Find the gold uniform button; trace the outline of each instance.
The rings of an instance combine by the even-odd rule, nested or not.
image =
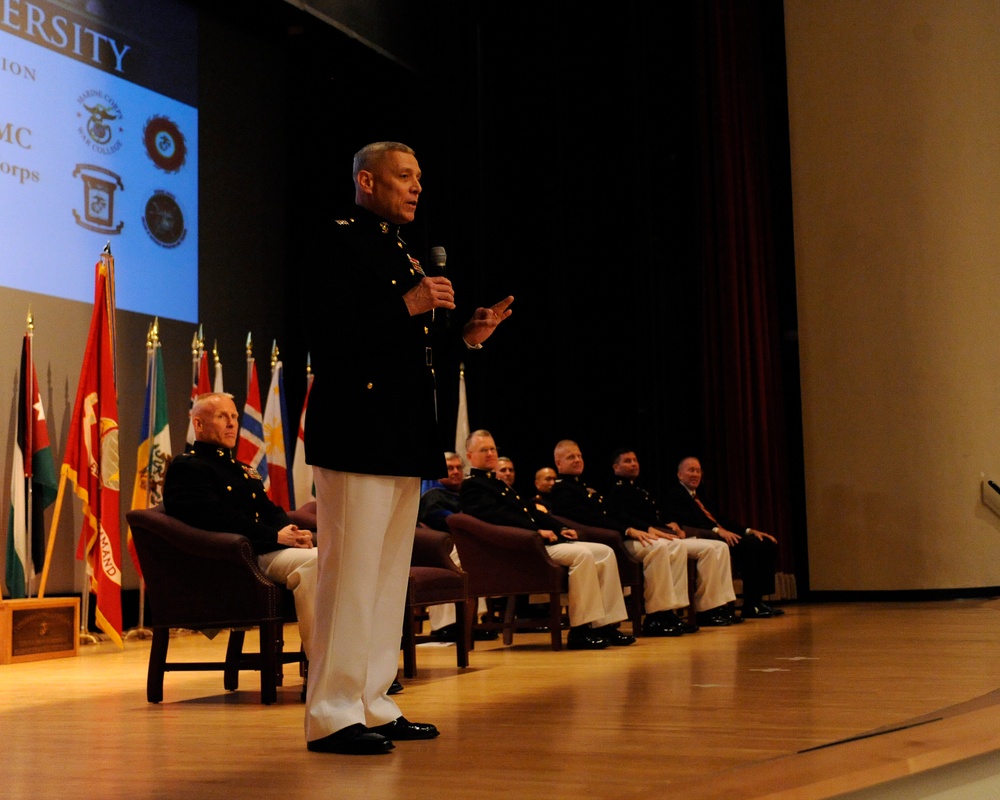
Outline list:
[[[426,326],[424,326],[424,331],[425,335],[429,334],[429,328]]]
[[[254,499],[256,498],[256,493],[254,492],[253,491],[251,495],[253,500]]]
[[[395,286],[397,282],[394,278],[391,282],[392,285]]]
[[[229,484],[226,488],[227,491],[232,491],[232,486],[230,485]]]
[[[373,388],[373,383],[369,382],[366,387],[369,390]]]

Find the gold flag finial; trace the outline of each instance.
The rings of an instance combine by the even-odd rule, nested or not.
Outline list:
[[[270,365],[272,369],[274,368],[279,356],[279,351],[275,340],[273,340]]]
[[[246,354],[248,359],[252,357],[252,337],[251,332],[248,332],[246,343]]]

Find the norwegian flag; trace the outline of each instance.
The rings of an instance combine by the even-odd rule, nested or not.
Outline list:
[[[250,465],[258,472],[267,490],[269,486],[269,480],[264,437],[264,430],[257,372],[254,358],[252,356],[248,358],[248,372],[247,391],[236,456],[238,460]]]

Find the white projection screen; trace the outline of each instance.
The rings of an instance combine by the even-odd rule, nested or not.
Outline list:
[[[119,309],[185,321],[198,320],[198,188],[197,11],[178,0],[79,0],[75,2],[0,0],[0,281],[0,286],[91,303],[94,289],[93,263],[107,245],[116,261],[116,304]]]

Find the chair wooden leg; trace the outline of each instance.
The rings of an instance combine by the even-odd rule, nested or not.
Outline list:
[[[511,595],[507,597],[503,621],[503,643],[508,646],[512,644],[513,638],[513,626],[516,608],[516,596]]]
[[[224,670],[224,688],[229,691],[236,691],[238,687],[240,662],[242,658],[243,648],[245,637],[245,630],[230,630]]]
[[[463,625],[458,627],[456,646],[457,667],[464,668],[468,667],[469,661],[468,655],[469,647],[469,631],[467,627]],[[456,602],[455,606],[456,620],[464,620],[466,616],[466,602]]]
[[[560,593],[551,593],[549,604],[549,621],[552,649],[557,651],[562,649],[562,610],[561,597]]]
[[[404,677],[413,678],[417,675],[416,660],[416,608],[408,606],[404,615],[402,638],[402,644],[404,668]]]
[[[697,558],[688,558],[688,594],[689,598],[693,598],[696,590],[698,577],[697,574]],[[697,610],[692,599],[687,608],[687,614],[688,622],[693,625],[697,625]]]
[[[632,633],[637,638],[641,636],[642,620],[644,608],[643,588],[633,586],[629,599],[629,617],[632,624]]]
[[[462,618],[456,617],[456,620],[462,619],[464,624],[467,647],[469,651],[473,650],[475,646],[475,640],[473,634],[473,626],[478,605],[478,597],[469,597],[464,604],[464,614]]]
[[[275,704],[277,699],[276,684],[276,676],[280,661],[274,647],[278,639],[276,627],[282,624],[271,621],[265,621],[260,624],[260,666],[261,700],[262,704]]]
[[[160,703],[163,698],[163,685],[166,659],[169,642],[169,636],[170,632],[168,628],[154,627],[149,659],[147,677],[147,701],[151,703]]]
[[[282,686],[284,674],[283,670],[284,662],[282,656],[284,652],[284,639],[283,635],[284,625],[280,623],[276,625],[275,638],[275,653],[277,661],[275,676],[275,680],[276,686]]]

